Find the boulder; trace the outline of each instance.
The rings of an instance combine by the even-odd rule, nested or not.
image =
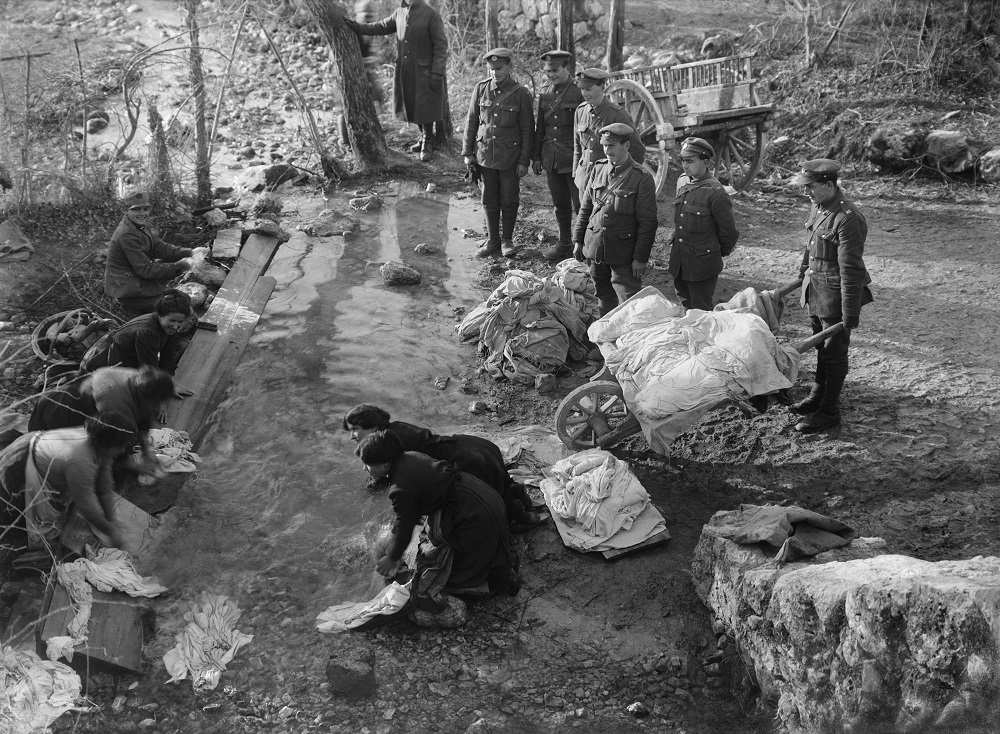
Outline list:
[[[982,155],[978,162],[978,174],[981,179],[989,183],[1000,183],[1000,147],[995,147]]]
[[[738,644],[740,655],[786,731],[909,731],[938,721],[997,720],[998,679],[992,673],[1000,656],[1000,559],[994,557],[933,563],[905,556],[884,554],[885,542],[874,538],[855,539],[850,546],[815,556],[812,560],[779,566],[758,546],[740,546],[718,535],[706,525],[696,549],[692,570],[696,591]]]
[[[390,261],[381,266],[380,272],[386,285],[394,286],[401,285],[412,285],[421,283],[421,277],[420,272],[413,267],[399,261]]]
[[[975,166],[976,158],[976,151],[971,147],[965,134],[957,131],[936,130],[929,133],[925,138],[926,150],[926,155],[929,165],[933,166],[946,173],[960,173],[970,170]]]
[[[191,270],[186,273],[185,280],[189,282],[199,283],[216,292],[223,284],[227,275],[227,271],[220,266],[212,264],[202,260]]]
[[[326,667],[326,673],[331,695],[346,698],[363,698],[375,696],[377,685],[375,673],[375,654],[371,647],[352,638],[346,638],[332,651]]]
[[[210,293],[208,289],[204,284],[196,282],[188,282],[177,286],[177,290],[186,294],[190,299],[192,308],[196,310],[203,308],[207,303]]]
[[[590,32],[588,25],[585,21],[579,21],[573,24],[573,33],[575,41],[581,41],[589,36]]]
[[[905,124],[890,122],[876,129],[867,142],[865,157],[874,164],[891,171],[903,170],[909,167],[926,152],[925,136],[923,131]]]

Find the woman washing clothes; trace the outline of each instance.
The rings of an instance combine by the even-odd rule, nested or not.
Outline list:
[[[161,368],[172,374],[176,371],[177,365],[183,350],[183,345],[179,335],[192,313],[190,297],[180,291],[170,288],[157,302],[153,312],[136,317],[117,329],[102,336],[88,349],[81,362],[80,371],[84,373],[92,372],[100,367],[119,366],[138,368],[147,365]]]
[[[414,586],[418,607],[438,612],[447,604],[444,595],[482,597],[502,591],[516,596],[520,588],[517,557],[513,549],[503,504],[498,494],[476,477],[420,453],[405,451],[397,436],[389,431],[375,431],[361,439],[355,452],[373,478],[387,478],[390,484],[389,496],[395,515],[389,534],[376,544],[376,570],[388,579],[401,571],[402,558],[420,518],[426,516],[417,557]]]
[[[471,474],[495,489],[503,500],[512,532],[526,532],[542,522],[542,516],[532,511],[534,505],[524,486],[513,481],[506,469],[501,451],[493,442],[478,436],[462,434],[450,435],[437,435],[428,429],[400,421],[391,421],[389,413],[379,407],[361,403],[344,416],[343,425],[356,443],[374,431],[388,431],[394,434],[407,452],[419,452],[439,461],[453,464],[458,471]]]

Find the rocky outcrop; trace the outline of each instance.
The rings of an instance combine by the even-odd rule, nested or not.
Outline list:
[[[558,8],[559,0],[498,0],[498,20],[502,28],[514,30],[519,34],[532,33],[543,42],[554,44],[556,39]],[[607,25],[601,30],[597,25],[599,19],[606,15],[605,3],[600,0],[574,0],[573,15],[575,40],[581,40],[589,35],[595,28],[600,32],[607,33]]]
[[[758,546],[741,546],[723,538],[706,525],[697,548],[692,570],[698,594],[733,638],[765,701],[774,707],[785,729],[792,732],[864,731],[956,731],[957,723],[996,720],[1000,647],[1000,559],[994,557],[934,563],[884,553],[885,543],[879,539],[857,538],[850,546],[816,556],[812,561],[777,566]]]

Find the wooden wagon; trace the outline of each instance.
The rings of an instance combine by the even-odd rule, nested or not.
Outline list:
[[[608,96],[631,114],[647,150],[645,163],[653,174],[659,194],[665,184],[670,157],[678,142],[689,136],[701,137],[709,141],[716,151],[714,174],[723,183],[739,191],[751,183],[760,167],[766,146],[766,135],[772,124],[774,106],[760,103],[751,65],[752,54],[742,54],[684,64],[641,67],[612,73],[607,89]]]

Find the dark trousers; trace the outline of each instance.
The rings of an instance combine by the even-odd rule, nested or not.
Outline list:
[[[580,206],[579,192],[573,180],[572,173],[559,173],[555,171],[547,171],[547,182],[554,208],[559,231],[559,240],[561,245],[571,245],[572,227],[573,218],[579,210]]]
[[[512,239],[514,223],[518,212],[519,200],[520,181],[515,168],[500,170],[481,166],[481,200],[487,219],[487,225],[490,230],[491,223],[498,220],[495,213],[502,212],[502,234],[498,233],[502,239],[507,240]],[[496,242],[494,231],[489,231],[490,242]],[[495,214],[491,220],[490,212]]]
[[[710,311],[714,308],[714,294],[719,276],[708,279],[697,281],[686,281],[678,274],[673,281],[676,292],[683,306],[687,309],[698,309]]]
[[[842,378],[847,376],[849,369],[848,355],[850,342],[850,336],[849,331],[845,329],[817,346],[817,374],[823,369],[827,377]],[[840,317],[824,318],[810,316],[811,325],[814,334],[842,321]]]
[[[618,305],[637,293],[642,287],[641,278],[636,278],[633,274],[631,264],[625,265],[611,265],[592,261],[590,265],[590,272],[595,284],[596,295],[599,301],[600,313],[602,317]]]

